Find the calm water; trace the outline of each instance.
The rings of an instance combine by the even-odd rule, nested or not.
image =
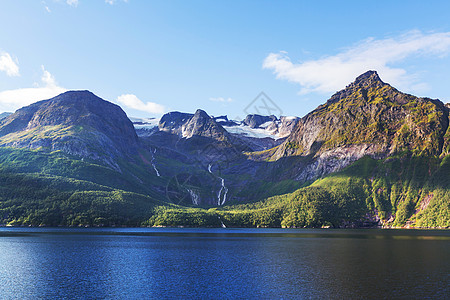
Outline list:
[[[215,299],[248,298],[268,299],[331,298],[361,299],[390,298],[430,298],[445,299],[450,297],[450,231],[386,230],[218,229],[112,229],[0,228],[0,299],[58,298],[112,299],[211,298]]]

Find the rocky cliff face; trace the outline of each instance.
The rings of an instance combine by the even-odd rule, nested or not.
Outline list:
[[[52,151],[59,150],[75,155],[108,161],[115,157],[133,153],[138,145],[138,139],[132,123],[120,107],[104,100],[87,91],[69,91],[51,99],[38,102],[18,110],[13,114],[0,121],[0,145],[34,149],[41,148]]]
[[[417,155],[439,155],[448,150],[448,138],[450,134],[444,135],[447,131],[449,122],[449,109],[440,101],[427,98],[420,98],[400,92],[388,84],[383,82],[375,71],[370,71],[363,74],[343,90],[336,93],[326,102],[300,120],[289,137],[276,151],[273,159],[292,156],[311,156],[311,162],[297,169],[297,180],[310,180],[339,170],[366,155],[378,158],[386,157],[395,153],[407,151]]]

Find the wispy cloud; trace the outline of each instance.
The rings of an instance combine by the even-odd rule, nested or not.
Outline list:
[[[300,93],[304,94],[312,92],[327,93],[336,91],[343,88],[358,76],[368,70],[377,70],[383,80],[404,89],[421,89],[425,87],[424,83],[418,82],[418,74],[408,74],[405,69],[391,66],[411,56],[437,56],[442,57],[450,53],[450,32],[432,33],[425,34],[419,31],[411,31],[403,35],[393,38],[379,39],[369,38],[346,49],[335,55],[323,57],[323,58],[296,63],[292,62],[287,52],[271,53],[266,57],[262,68],[272,70],[278,79],[287,80],[291,82],[298,83],[301,87]]]
[[[106,3],[110,5],[113,5],[117,3],[119,1],[117,0],[105,0],[105,4]],[[123,2],[128,3],[128,0],[122,0]]]
[[[57,95],[66,91],[66,89],[58,85],[53,75],[44,68],[44,66],[41,66],[43,73],[41,79],[41,84],[37,83],[35,87],[1,91],[0,94],[0,111],[7,111],[12,112],[24,106],[28,105],[37,101],[51,98]]]
[[[209,98],[210,101],[217,102],[232,102],[233,100],[234,99],[227,97],[229,98],[219,97],[213,97]]]
[[[71,6],[76,7],[78,6],[79,2],[79,0],[67,0],[66,3]]]
[[[77,8],[80,3],[80,0],[55,0],[51,1],[48,1],[49,3],[46,1],[41,1],[41,3],[47,13],[52,13],[52,10],[50,6],[52,6],[56,3],[61,5],[68,5],[74,8]],[[114,5],[120,2],[127,3],[130,1],[128,0],[104,0],[104,3],[111,5]]]
[[[0,71],[4,71],[7,75],[11,77],[14,76],[18,76],[20,75],[19,71],[19,67],[16,59],[15,61],[14,61],[9,53],[5,52],[0,52]]]
[[[152,102],[144,102],[137,97],[136,95],[132,94],[125,94],[121,95],[116,99],[118,103],[127,107],[130,108],[154,114],[163,114],[165,111],[165,107],[162,105]]]

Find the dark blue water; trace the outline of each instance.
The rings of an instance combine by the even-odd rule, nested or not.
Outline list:
[[[258,299],[344,298],[351,299],[400,298],[431,298],[444,299],[450,297],[450,231],[386,230],[332,230],[254,229],[108,229],[0,228],[0,299],[68,298],[99,299],[163,299],[172,298],[195,299],[201,298],[226,299],[247,298]]]

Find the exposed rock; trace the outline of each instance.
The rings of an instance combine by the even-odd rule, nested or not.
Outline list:
[[[301,118],[295,117],[280,116],[280,121],[277,125],[277,133],[280,138],[286,137],[290,135],[297,124]]]
[[[269,116],[264,116],[256,114],[251,114],[246,116],[242,123],[250,127],[251,128],[257,128],[261,126],[263,124],[268,122],[272,122],[277,120],[277,117],[273,115]]]
[[[170,112],[163,115],[159,123],[159,130],[162,131],[168,132],[174,134],[181,135],[182,133],[182,126],[186,124],[193,116],[193,114],[177,112]]]
[[[212,138],[216,140],[224,140],[226,135],[228,134],[223,127],[217,124],[205,111],[198,109],[195,113],[182,127],[182,136],[185,138],[190,138],[193,136],[199,136],[208,137]]]

